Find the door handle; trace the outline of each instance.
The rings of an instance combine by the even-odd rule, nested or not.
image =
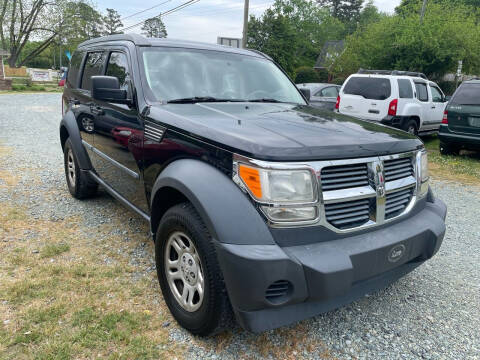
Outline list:
[[[104,110],[99,106],[91,106],[90,109],[92,114],[99,115],[104,115]]]
[[[434,109],[437,107],[435,106],[430,107],[433,109]]]

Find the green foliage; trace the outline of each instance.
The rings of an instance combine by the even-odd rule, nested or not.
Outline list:
[[[320,82],[320,77],[318,73],[312,68],[307,66],[303,66],[295,70],[296,75],[295,78],[295,82],[296,84],[305,83],[313,83]]]
[[[123,24],[120,19],[121,17],[119,13],[116,10],[109,8],[106,9],[107,13],[103,18],[103,22],[105,28],[104,35],[111,35],[124,33],[119,30],[123,27]]]
[[[141,29],[142,30],[142,34],[150,38],[166,38],[167,36],[167,31],[165,26],[160,16],[158,16],[146,20],[143,25]]]
[[[431,3],[428,7],[423,23],[421,25],[418,13],[402,15],[385,16],[379,21],[365,28],[360,29],[347,39],[346,49],[333,68],[334,74],[345,76],[361,68],[394,69],[424,72],[429,77],[439,79],[445,74],[456,70],[458,60],[463,60],[465,73],[480,73],[480,29],[475,16],[469,7],[445,3],[439,4]]]
[[[247,40],[247,47],[256,49],[269,55],[278,63],[293,77],[297,68],[301,66],[313,66],[317,57],[326,41],[339,39],[343,36],[345,29],[343,24],[337,19],[332,17],[327,9],[321,8],[312,2],[303,0],[276,0],[272,7],[266,10],[262,16],[257,18],[250,16]]]

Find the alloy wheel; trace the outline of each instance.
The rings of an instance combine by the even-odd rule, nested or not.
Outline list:
[[[189,312],[193,312],[199,309],[203,301],[204,295],[204,277],[200,258],[197,249],[189,237],[183,232],[178,231],[171,234],[167,242],[165,249],[165,272],[167,281],[172,292],[178,304],[185,310]]]

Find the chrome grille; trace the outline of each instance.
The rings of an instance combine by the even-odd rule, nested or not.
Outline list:
[[[362,164],[357,164],[338,166],[334,166],[323,168],[321,172],[321,185],[323,191],[339,190],[348,188],[359,187],[368,185],[368,172],[367,163]]]
[[[390,160],[384,161],[385,182],[391,181],[412,176],[414,176],[414,169],[411,157],[406,157]]]
[[[411,200],[414,192],[414,187],[402,190],[390,193],[386,195],[385,219],[390,219],[401,214],[407,207]]]
[[[347,229],[356,227],[364,224],[370,220],[370,213],[372,206],[370,199],[362,199],[362,200],[343,202],[341,203],[325,204],[325,215],[328,222],[337,228],[342,229]]]

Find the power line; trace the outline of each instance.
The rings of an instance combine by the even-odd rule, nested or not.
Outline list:
[[[126,19],[130,18],[145,12],[149,11],[167,3],[172,1],[173,0],[168,0],[161,3],[146,9],[135,13],[127,16],[123,18],[119,19],[122,21]]]
[[[184,8],[192,5],[200,1],[201,0],[190,0],[188,1],[168,10],[163,13],[158,14],[157,16],[163,17],[171,14]],[[120,31],[125,31],[130,30],[136,27],[143,25],[148,19],[146,19],[142,21],[133,25],[124,28]]]

